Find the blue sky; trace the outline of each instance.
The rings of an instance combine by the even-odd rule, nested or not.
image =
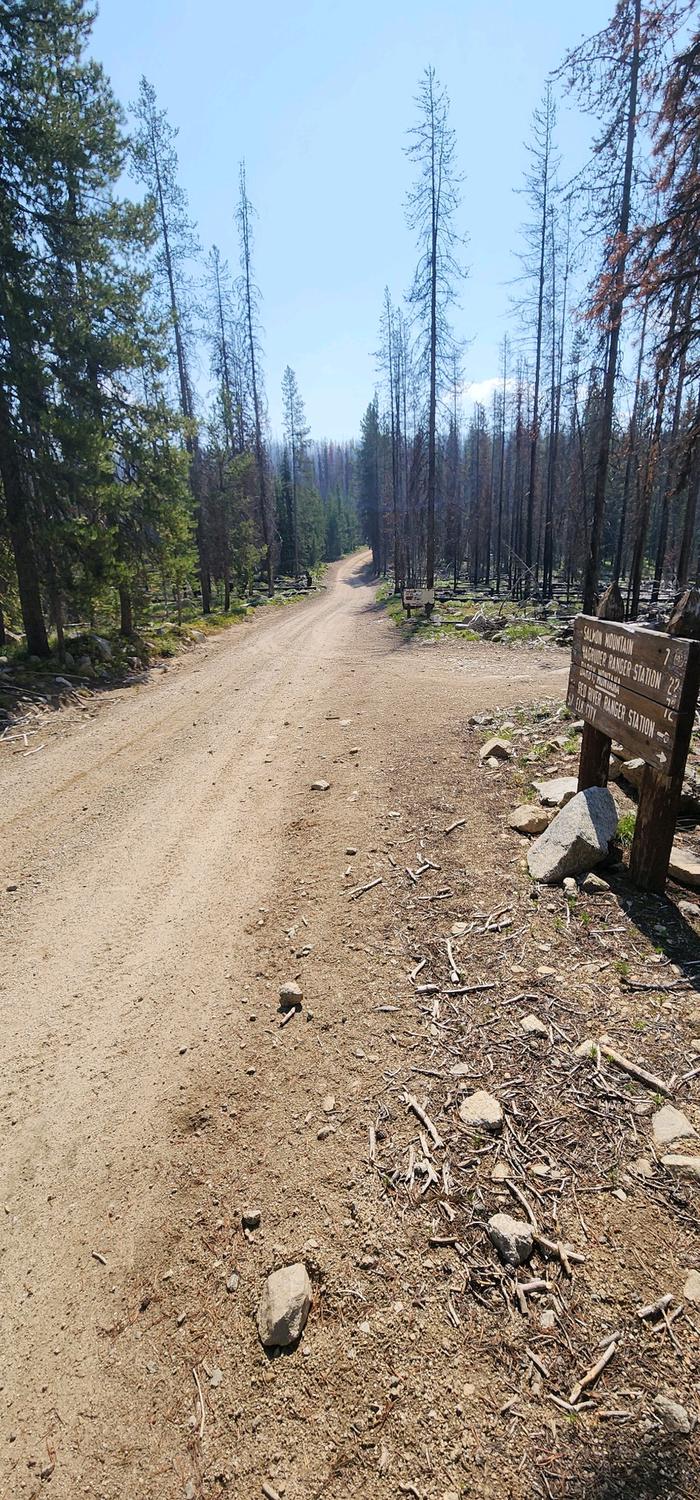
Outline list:
[[[499,344],[509,324],[509,285],[518,270],[513,257],[523,206],[517,195],[525,163],[524,141],[547,74],[580,37],[607,22],[613,0],[588,0],[585,6],[559,0],[359,0],[339,5],[335,0],[237,4],[216,0],[101,0],[93,45],[123,103],[135,98],[141,73],[147,74],[179,132],[180,173],[205,250],[214,242],[232,263],[237,255],[233,220],[238,160],[245,156],[250,196],[256,207],[256,276],[262,292],[267,390],[272,431],[280,429],[280,380],[286,363],[296,370],[313,436],[354,436],[376,381],[374,351],[385,284],[398,298],[410,284],[416,254],[403,214],[411,167],[402,154],[420,73],[431,62],[450,95],[460,163],[466,177],[460,228],[469,235],[468,274],[454,322],[459,336],[470,341],[465,363],[466,380],[478,384],[497,376]],[[586,147],[587,127],[567,105],[560,110],[559,143],[565,166],[579,164]],[[204,361],[198,383],[207,387]]]

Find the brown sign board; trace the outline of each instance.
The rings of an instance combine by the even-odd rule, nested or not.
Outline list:
[[[676,640],[663,633],[583,615],[575,620],[567,704],[571,711],[604,734],[622,743],[631,757],[639,757],[668,777],[676,773],[678,758],[685,759],[696,699],[699,642]]]

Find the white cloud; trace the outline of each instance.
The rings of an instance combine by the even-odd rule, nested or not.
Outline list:
[[[494,376],[481,381],[468,383],[464,388],[463,394],[466,401],[480,404],[489,407],[495,390],[500,393],[503,385],[502,376]],[[506,382],[507,393],[512,393],[516,387],[516,381],[510,377]]]
[[[487,405],[490,403],[494,391],[500,387],[502,381],[497,377],[492,377],[481,381],[468,383],[463,391],[466,401]]]

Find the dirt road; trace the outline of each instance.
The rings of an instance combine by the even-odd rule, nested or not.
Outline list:
[[[564,671],[555,656],[477,646],[408,648],[377,608],[364,557],[336,566],[323,596],[228,632],[137,687],[105,694],[94,715],[62,714],[49,728],[41,755],[3,759],[0,843],[2,1153],[3,1157],[0,1495],[111,1496],[258,1495],[265,1479],[289,1500],[310,1496],[326,1475],[324,1495],[384,1495],[380,1480],[331,1483],[337,1434],[334,1403],[349,1378],[336,1368],[330,1332],[310,1323],[307,1348],[285,1362],[287,1416],[302,1370],[319,1381],[313,1410],[298,1411],[296,1454],[280,1436],[280,1417],[261,1419],[274,1373],[256,1343],[252,1318],[263,1274],[293,1250],[326,1269],[359,1227],[365,1240],[380,1230],[349,1204],[367,1150],[361,1105],[392,1054],[389,1029],[377,1033],[367,981],[367,931],[381,917],[380,888],[350,906],[346,886],[380,876],[405,814],[412,751],[430,735],[439,758],[446,732],[455,761],[453,809],[468,820],[466,842],[487,859],[491,837],[470,781],[476,774],[454,748],[454,724],[488,705],[563,691]],[[280,1030],[275,998],[280,980],[299,975],[313,1015]],[[348,1357],[357,1391],[370,1379],[376,1358],[360,1335]],[[249,1244],[240,1233],[240,1212],[252,1204],[262,1210],[262,1228]],[[324,1136],[321,1099],[330,1093],[347,1122]],[[191,1366],[206,1386],[206,1428],[200,1443],[201,1414]],[[216,1315],[203,1305],[202,1276],[217,1283]],[[234,1265],[241,1270],[241,1292],[226,1295],[224,1283]],[[309,790],[319,776],[331,784],[327,794]]]

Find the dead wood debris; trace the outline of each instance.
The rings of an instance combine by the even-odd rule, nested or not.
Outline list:
[[[668,1097],[693,1083],[695,1070],[680,1067],[669,1018],[655,1007],[654,1025],[645,1031],[644,1065],[633,1057],[637,1041],[625,1000],[634,990],[616,970],[615,957],[643,959],[625,904],[609,920],[583,926],[584,892],[565,927],[553,894],[541,892],[535,902],[517,876],[508,877],[500,906],[488,901],[495,878],[468,876],[459,867],[461,842],[456,839],[443,859],[443,885],[419,891],[436,866],[422,857],[392,883],[393,916],[410,962],[404,968],[415,998],[418,1029],[401,1023],[392,1037],[404,1052],[405,1066],[387,1076],[387,1095],[398,1095],[422,1127],[419,1147],[389,1110],[384,1133],[370,1137],[370,1158],[387,1199],[425,1219],[425,1241],[445,1273],[447,1285],[433,1288],[451,1330],[493,1351],[499,1368],[522,1372],[523,1389],[496,1408],[515,1423],[520,1402],[545,1398],[563,1413],[625,1424],[633,1421],[643,1397],[634,1339],[654,1340],[655,1359],[682,1352],[683,1305],[673,1308],[669,1293],[643,1308],[621,1289],[615,1298],[616,1326],[611,1333],[600,1288],[609,1287],[618,1257],[646,1272],[628,1232],[609,1243],[602,1206],[619,1199],[643,1215],[648,1201],[674,1225],[674,1234],[689,1234],[698,1224],[691,1205],[668,1174],[629,1178],[629,1165],[646,1151],[651,1157],[649,1091]],[[497,1211],[525,1217],[534,1237],[532,1266],[515,1274],[501,1266],[484,1233],[487,1218]],[[465,1092],[493,1091],[505,1109],[504,1129],[489,1139],[459,1129],[459,1103]],[[546,1043],[519,1031],[519,1006],[535,1013],[548,1027]],[[434,822],[405,840],[421,849],[460,825]],[[612,1400],[600,1399],[595,1386],[614,1360],[624,1370]],[[401,1080],[419,1075],[431,1079],[430,1105],[422,1105]],[[574,1054],[580,1035],[599,1036],[590,1069]],[[614,1089],[606,1064],[627,1077]],[[666,1365],[665,1380],[678,1383],[677,1369]],[[663,993],[668,981],[647,984],[649,991]],[[661,1381],[656,1364],[647,1379]],[[586,1193],[590,1209],[580,1212]]]

